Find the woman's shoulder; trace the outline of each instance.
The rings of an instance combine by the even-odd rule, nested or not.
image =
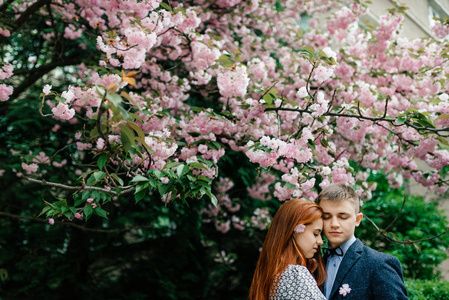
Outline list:
[[[311,275],[309,271],[306,267],[301,265],[297,265],[291,264],[290,266],[289,264],[284,272],[284,273],[291,274],[307,275],[307,274],[311,276]]]
[[[282,275],[281,280],[293,280],[297,282],[299,281],[297,280],[305,281],[309,281],[313,282],[314,280],[312,275],[306,267],[301,265],[296,265],[290,264],[292,265],[288,265]]]

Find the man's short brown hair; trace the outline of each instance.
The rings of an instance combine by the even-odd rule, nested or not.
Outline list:
[[[333,202],[339,202],[344,200],[348,200],[353,203],[355,209],[355,213],[358,214],[360,209],[359,208],[359,200],[358,196],[354,190],[350,187],[340,183],[338,184],[331,184],[322,190],[319,194],[317,198],[316,202],[319,206],[323,200],[327,200]]]

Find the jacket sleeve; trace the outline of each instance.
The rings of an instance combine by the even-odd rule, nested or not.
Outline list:
[[[392,299],[390,300],[399,299],[408,299],[407,292],[404,284],[402,271],[400,263],[398,259],[390,255],[382,255],[383,259],[378,262],[376,270],[374,271],[373,278],[371,282],[371,290],[373,294],[373,299]]]

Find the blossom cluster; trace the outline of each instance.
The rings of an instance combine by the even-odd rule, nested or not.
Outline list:
[[[9,99],[12,94],[14,89],[13,86],[0,83],[0,101],[5,101],[9,100]],[[10,64],[4,64],[0,70],[0,80],[4,80],[9,78],[13,75],[13,71],[14,67]],[[0,35],[1,33],[1,28],[0,30]]]
[[[399,14],[386,14],[380,18],[379,25],[368,33],[356,25],[366,11],[365,7],[352,1],[283,1],[283,9],[277,9],[268,1],[253,1],[241,8],[242,1],[170,1],[171,11],[159,1],[97,1],[77,0],[75,5],[61,5],[54,8],[67,20],[82,18],[97,32],[96,47],[102,58],[98,63],[102,71],[80,65],[76,77],[84,86],[70,86],[60,93],[47,84],[43,88],[44,110],[50,111],[57,122],[80,123],[90,128],[71,136],[78,155],[89,151],[93,158],[107,154],[107,162],[127,174],[142,174],[153,169],[162,170],[167,163],[194,163],[205,161],[210,163],[194,171],[193,176],[213,178],[218,204],[207,206],[200,214],[221,233],[250,227],[266,229],[271,219],[267,208],[253,209],[251,217],[240,215],[241,199],[231,197],[232,181],[221,177],[217,164],[231,151],[244,153],[249,161],[260,168],[253,185],[246,190],[251,198],[264,201],[274,198],[283,201],[293,197],[316,198],[318,189],[339,182],[361,185],[360,196],[369,198],[373,186],[365,186],[365,174],[353,169],[351,161],[364,168],[384,171],[393,186],[399,186],[403,179],[412,178],[423,185],[441,191],[445,189],[441,184],[445,168],[449,163],[449,153],[435,135],[413,128],[429,122],[439,129],[449,125],[449,90],[444,84],[449,72],[444,41],[428,43],[421,40],[409,40],[396,37],[404,18]],[[35,161],[22,164],[22,168],[27,175],[38,173],[49,157],[35,153]],[[83,29],[81,23],[74,22],[64,28],[65,39],[83,40]],[[0,83],[0,101],[8,100],[13,91],[11,87]],[[313,16],[309,22],[310,30],[303,30],[298,19],[303,12]],[[0,71],[0,81],[12,76],[13,68],[5,64]],[[436,36],[445,36],[447,27],[434,28]],[[69,163],[65,160],[54,160],[51,165],[59,168]],[[424,173],[418,166],[417,160],[423,161],[430,170]],[[320,18],[320,12],[325,12],[330,18]],[[164,177],[161,182],[169,185],[169,179]]]

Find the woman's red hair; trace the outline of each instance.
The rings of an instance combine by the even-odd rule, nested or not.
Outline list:
[[[249,294],[249,300],[267,300],[274,291],[279,277],[276,276],[283,273],[289,264],[297,264],[305,266],[311,271],[312,263],[306,259],[304,254],[295,243],[293,236],[295,226],[299,224],[309,224],[322,217],[323,211],[321,207],[312,201],[301,199],[291,199],[284,203],[278,210],[273,219],[264,242],[254,274]],[[319,286],[323,284],[326,276],[324,262],[320,250],[313,256],[319,265],[313,275]]]

